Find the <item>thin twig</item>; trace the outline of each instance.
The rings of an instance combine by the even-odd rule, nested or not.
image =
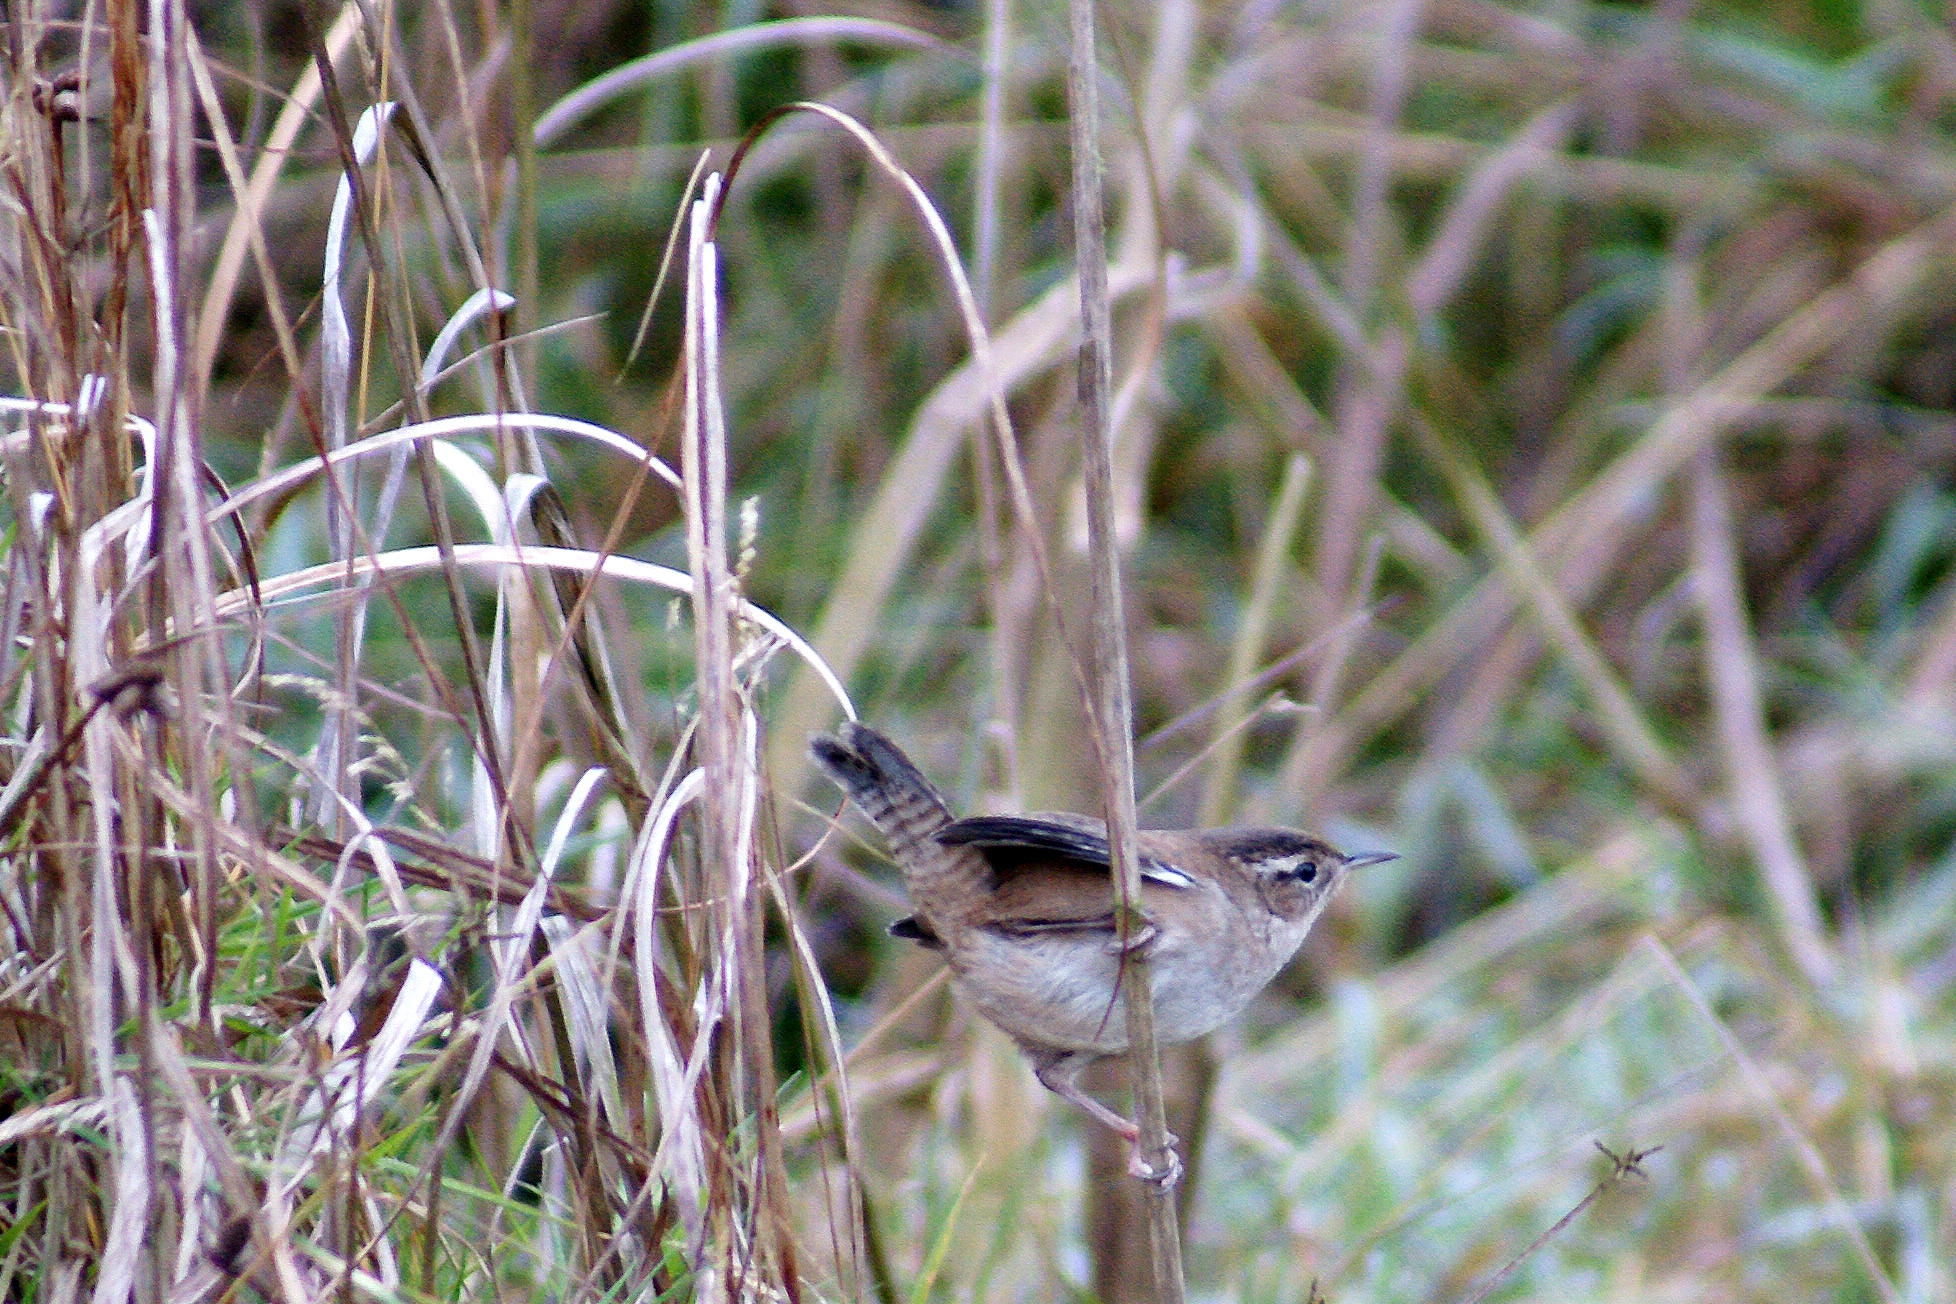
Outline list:
[[[1462,1304],[1478,1304],[1515,1273],[1518,1268],[1564,1230],[1605,1192],[1630,1177],[1646,1177],[1640,1162],[1661,1150],[1661,1146],[1615,1153],[1598,1141],[1595,1146],[1612,1162],[1612,1171],[1596,1183],[1585,1197],[1485,1282]]]
[[[1107,399],[1112,385],[1111,313],[1107,289],[1095,26],[1092,0],[1071,0],[1072,45],[1068,68],[1075,232],[1083,326],[1079,377],[1092,590],[1093,655],[1090,713],[1101,759],[1109,840],[1123,931],[1134,925],[1141,890],[1136,831],[1130,694],[1120,569],[1114,528],[1110,425]],[[1129,968],[1123,987],[1136,1115],[1143,1151],[1170,1158],[1148,962],[1144,952],[1124,950]],[[1150,1253],[1157,1301],[1176,1304],[1185,1298],[1177,1207],[1167,1183],[1150,1183],[1148,1200]]]

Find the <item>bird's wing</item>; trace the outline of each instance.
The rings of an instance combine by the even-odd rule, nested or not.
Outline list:
[[[1000,890],[1027,873],[1050,875],[1084,871],[1100,882],[1087,885],[1105,901],[1104,877],[1111,867],[1111,854],[1104,824],[1097,819],[1066,813],[1041,813],[1022,815],[980,816],[957,820],[936,831],[934,838],[945,845],[975,847],[984,854],[999,877]],[[1146,881],[1170,888],[1191,888],[1195,882],[1186,872],[1156,857],[1142,856],[1141,871]]]

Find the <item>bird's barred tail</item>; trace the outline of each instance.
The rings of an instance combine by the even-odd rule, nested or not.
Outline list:
[[[982,855],[969,847],[943,845],[934,836],[953,820],[940,793],[893,742],[869,727],[849,721],[835,737],[818,735],[811,742],[811,755],[887,840],[892,855],[903,871],[911,901],[926,924],[954,917],[977,903],[990,890],[992,873]]]

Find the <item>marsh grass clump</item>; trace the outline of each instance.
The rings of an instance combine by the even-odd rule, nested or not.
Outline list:
[[[1064,52],[1057,11],[886,5],[874,19],[788,13],[723,31],[684,6],[199,11],[18,5],[0,26],[0,1157],[0,1297],[27,1301],[372,1298],[1125,1298],[1137,1214],[1106,1155],[882,927],[904,911],[887,866],[843,837],[803,750],[850,702],[972,809],[1096,809],[1079,680],[1088,608]],[[1956,49],[1932,20],[1896,9],[1441,4],[1103,10],[1112,526],[1121,550],[1143,822],[1291,824],[1406,854],[1339,898],[1299,960],[1219,1046],[1166,1059],[1170,1124],[1188,1144],[1188,1276],[1199,1297],[1925,1298],[1947,1293],[1956,1227],[1948,1127],[1956,870],[1956,479],[1948,184]]]

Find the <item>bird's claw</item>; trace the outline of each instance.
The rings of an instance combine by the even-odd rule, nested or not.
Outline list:
[[[1159,1167],[1151,1163],[1137,1137],[1130,1151],[1128,1170],[1131,1175],[1165,1192],[1175,1187],[1183,1176],[1184,1166],[1177,1147],[1177,1139],[1171,1134],[1166,1139],[1165,1145],[1159,1153],[1162,1159]]]

